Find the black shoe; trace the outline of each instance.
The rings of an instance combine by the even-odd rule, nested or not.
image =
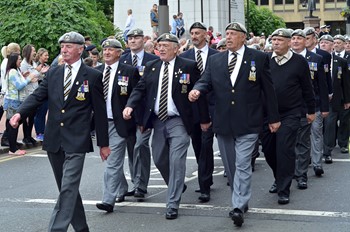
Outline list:
[[[186,191],[187,187],[187,186],[188,185],[184,184],[182,192],[183,193]]]
[[[198,199],[202,202],[204,203],[210,201],[210,194],[208,193],[209,194],[205,193],[202,193],[199,197]]]
[[[134,193],[134,197],[137,198],[144,198],[146,193],[146,192],[139,188],[137,188]]]
[[[1,138],[1,146],[9,146],[9,142],[8,138]]]
[[[246,213],[249,209],[248,205],[244,207],[243,213]],[[229,212],[229,216],[231,219],[234,213],[234,210],[232,210]]]
[[[174,208],[168,208],[166,212],[166,219],[171,219],[169,220],[173,219],[176,219],[178,216],[178,210]]]
[[[307,182],[303,180],[299,180],[297,184],[298,189],[302,189],[301,190],[307,189],[308,185],[307,187]]]
[[[105,203],[97,203],[96,206],[98,209],[106,211],[110,213],[111,212],[113,212],[113,206],[109,204]]]
[[[227,177],[227,174],[225,170],[223,176],[223,177]]]
[[[318,166],[316,166],[315,168],[314,166],[314,171],[316,176],[321,177],[322,175],[323,173],[324,175],[324,171],[322,167]]]
[[[256,171],[255,170],[255,162],[257,157],[253,157],[252,159],[251,157],[251,162],[252,172]]]
[[[243,214],[243,213],[240,209],[236,208],[233,211],[231,219],[233,220],[235,225],[239,227],[241,227],[244,221]]]
[[[30,137],[29,139],[34,147],[35,146],[38,144],[38,140],[37,142],[33,137]]]
[[[127,196],[134,196],[135,192],[135,190],[133,190],[128,192],[124,195]]]
[[[28,146],[29,145],[33,145],[30,139],[31,138],[24,138],[22,141],[24,145]]]
[[[277,185],[275,181],[270,188],[269,191],[271,193],[277,193]]]
[[[118,203],[124,202],[125,200],[125,196],[119,196],[121,197],[117,197],[115,202]]]
[[[346,147],[341,147],[340,149],[341,153],[349,153],[349,149]]]
[[[200,193],[201,192],[200,189],[196,189],[195,192]]]
[[[334,161],[332,161],[332,157],[330,155],[326,155],[325,158],[325,162],[326,164],[330,164]]]
[[[287,204],[289,203],[289,197],[284,196],[280,196],[278,199],[278,204],[284,204],[282,205]]]

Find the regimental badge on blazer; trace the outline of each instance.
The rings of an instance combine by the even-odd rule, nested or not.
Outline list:
[[[317,63],[313,62],[308,62],[310,71],[311,78],[313,81],[314,77],[314,74],[317,70]]]
[[[128,76],[124,76],[118,75],[118,84],[120,87],[121,88],[120,95],[126,95],[128,94],[127,90],[129,77]]]
[[[337,78],[340,79],[341,79],[342,71],[342,67],[338,67],[337,74]]]
[[[329,68],[328,64],[324,64],[324,68],[325,72],[329,73],[327,72],[329,72]]]
[[[86,100],[85,96],[86,95],[84,94],[89,92],[89,89],[88,80],[85,80],[82,85],[78,88],[78,90],[76,98],[77,100],[82,101]],[[79,84],[79,82],[75,83],[78,84]]]
[[[255,83],[256,79],[256,68],[255,61],[251,61],[251,66],[250,73],[248,79],[250,81],[254,81]]]

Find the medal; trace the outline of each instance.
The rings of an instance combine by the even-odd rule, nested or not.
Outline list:
[[[324,68],[325,72],[329,72],[328,64],[324,64]]]
[[[338,76],[337,74],[339,80],[340,79],[341,79],[342,72],[342,68],[340,67],[338,67]]]
[[[251,61],[251,68],[250,73],[248,79],[250,81],[254,81],[255,83],[256,79],[256,70],[255,61]]]
[[[85,80],[83,83],[83,91],[81,92],[87,93],[85,92],[89,92],[88,80]]]
[[[143,76],[144,72],[145,66],[137,66],[140,76]]]
[[[310,71],[311,79],[314,80],[314,71]]]
[[[76,98],[77,100],[82,101],[86,100],[85,97],[85,93],[83,92],[78,92]]]
[[[127,95],[127,86],[121,86],[121,90],[120,95]]]
[[[182,85],[181,93],[187,93],[187,85],[185,84]]]

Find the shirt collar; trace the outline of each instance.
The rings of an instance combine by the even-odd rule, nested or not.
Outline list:
[[[242,47],[235,52],[235,54],[240,55],[238,56],[243,56],[245,50],[245,46],[243,44]],[[233,52],[229,50],[229,58]]]
[[[204,53],[206,54],[206,52],[207,54],[209,49],[208,44],[206,44],[203,48],[199,49],[195,47],[194,48],[195,54],[197,54],[197,51],[200,50]]]
[[[143,48],[140,52],[136,53],[132,52],[131,50],[131,57],[133,58],[135,54],[136,54],[138,59],[143,59],[144,54],[144,50]]]
[[[287,59],[288,60],[292,57],[293,53],[292,51],[288,49],[288,52],[285,54],[281,56],[278,56],[274,51],[271,57],[272,58],[279,57],[283,57]]]
[[[299,53],[294,51],[293,52],[303,56],[304,57],[306,57],[307,50],[305,49]]]
[[[107,67],[108,66],[112,67],[111,68],[111,70],[117,70],[119,62],[118,60],[117,62],[116,62],[111,65],[109,65],[105,64],[105,70]]]
[[[80,67],[82,62],[81,63],[81,59],[80,59],[78,60],[72,64],[71,63],[72,69],[72,70],[76,71],[77,73]],[[68,67],[68,65],[65,66]]]

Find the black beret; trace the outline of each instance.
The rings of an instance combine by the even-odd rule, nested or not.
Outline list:
[[[207,30],[207,28],[204,23],[200,22],[196,22],[192,24],[190,28],[190,31],[195,28],[206,30]]]
[[[173,42],[178,44],[179,42],[178,38],[176,38],[178,37],[174,35],[169,33],[166,33],[162,34],[162,35],[158,37],[157,42],[166,41]]]

